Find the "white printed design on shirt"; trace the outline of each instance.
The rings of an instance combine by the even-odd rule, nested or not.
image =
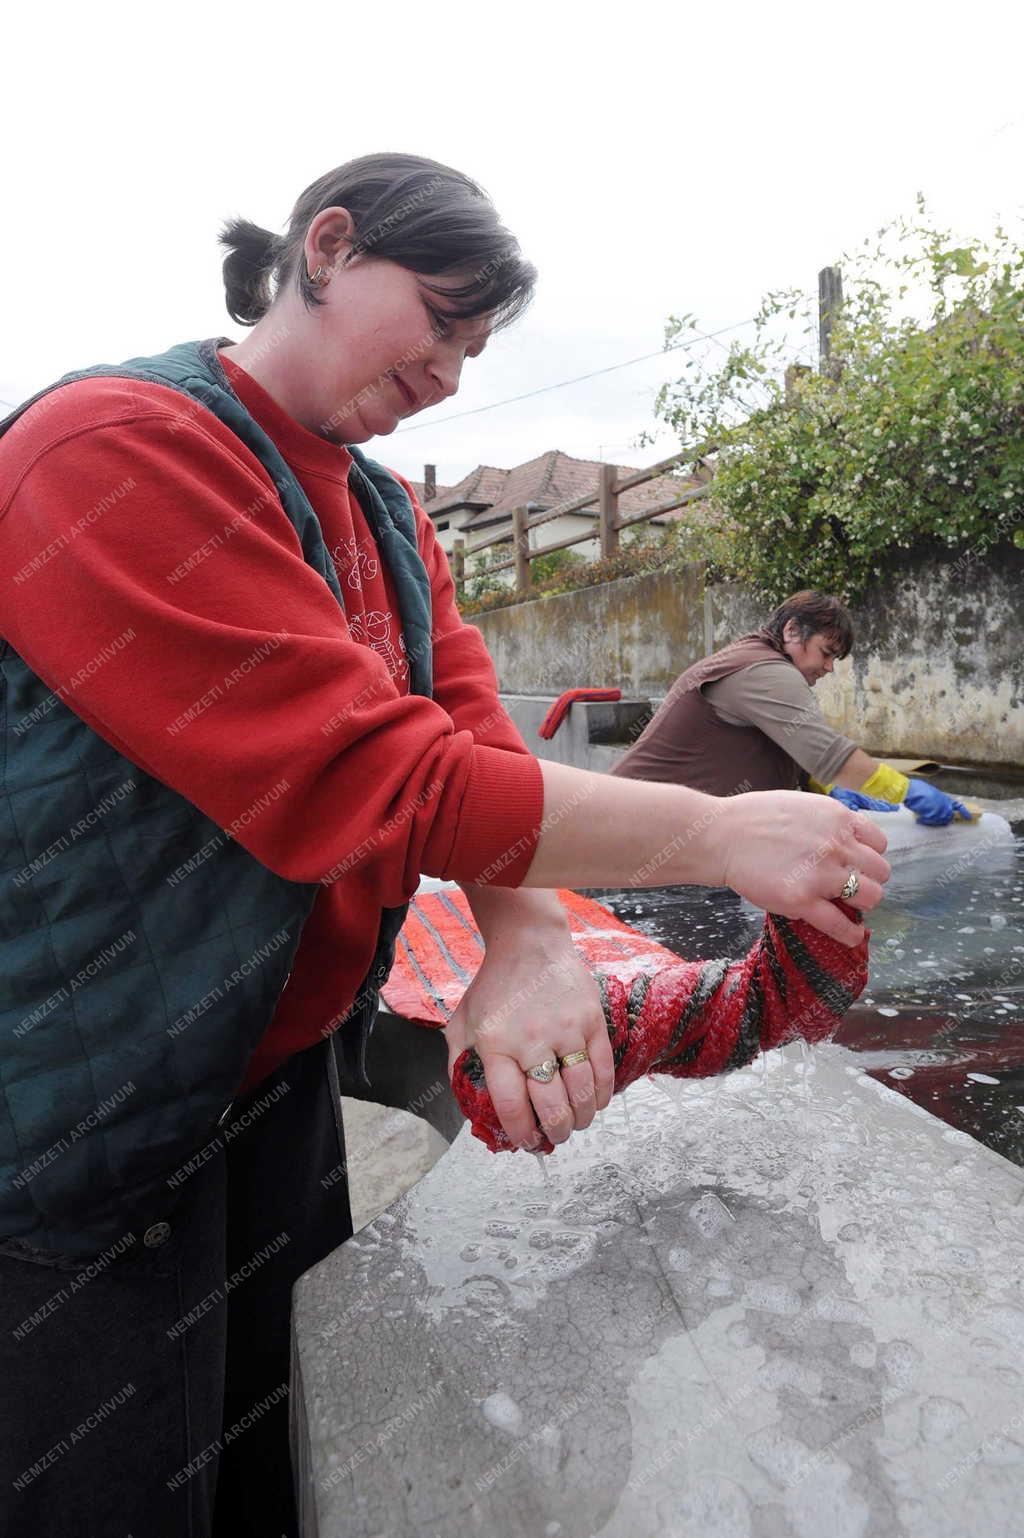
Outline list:
[[[353,537],[347,540],[339,541],[331,551],[331,555],[340,579],[345,580],[350,588],[361,591],[363,581],[376,577],[380,569],[379,562]]]
[[[353,639],[372,648],[384,661],[392,677],[400,680],[405,678],[409,671],[404,636],[398,631],[396,648],[392,614],[382,611],[367,611],[361,615],[353,615],[349,621],[349,629]]]

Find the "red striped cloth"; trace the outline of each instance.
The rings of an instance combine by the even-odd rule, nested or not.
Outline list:
[[[424,1026],[443,1026],[461,1000],[482,959],[485,947],[463,892],[456,887],[414,897],[398,941],[394,966],[382,993],[390,1010]],[[565,888],[557,894],[566,911],[574,944],[581,957],[593,971],[608,970],[625,983],[641,972],[656,972],[664,967],[680,964],[677,956],[653,940],[637,932],[597,902]]]
[[[767,914],[761,935],[746,957],[738,961],[682,961],[657,943],[635,932],[596,902],[569,891],[560,891],[576,948],[598,978],[615,1064],[616,1093],[646,1073],[659,1072],[681,1077],[706,1077],[747,1065],[757,1054],[799,1037],[815,1043],[831,1035],[867,983],[869,932],[857,947],[844,947],[804,922]],[[460,1001],[483,956],[483,944],[461,891],[442,891],[414,899],[384,996],[388,1007],[424,1025],[443,1025]],[[453,1072],[452,1089],[476,1136],[495,1152],[513,1147],[493,1110],[480,1057],[471,1048],[460,1055]],[[838,908],[858,923],[861,914],[837,899]],[[540,1151],[553,1151],[546,1138]]]

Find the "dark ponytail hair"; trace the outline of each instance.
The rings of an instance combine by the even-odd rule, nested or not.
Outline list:
[[[223,264],[227,311],[239,325],[255,325],[290,284],[296,286],[308,310],[324,302],[307,273],[303,247],[310,223],[324,208],[346,207],[355,222],[355,237],[347,261],[359,253],[385,258],[421,275],[463,278],[455,287],[441,286],[449,309],[466,319],[493,315],[495,328],[511,324],[529,304],[536,279],[535,267],[523,258],[514,236],[502,225],[488,197],[476,183],[458,171],[428,159],[404,154],[379,154],[360,157],[330,171],[306,188],[294,206],[286,235],[279,237],[240,217],[224,222],[218,241],[229,250]]]

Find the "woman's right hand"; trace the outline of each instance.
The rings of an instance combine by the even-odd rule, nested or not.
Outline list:
[[[863,938],[863,927],[850,921],[835,903],[853,870],[861,883],[852,904],[865,911],[877,906],[891,869],[882,855],[888,840],[867,814],[852,811],[830,797],[793,791],[760,791],[719,797],[668,783],[635,781],[538,759],[544,785],[544,815],[524,887],[557,888],[645,887],[675,885],[729,886],[766,911],[805,920],[835,940],[853,947]]]
[[[717,847],[715,865],[721,870],[721,882],[767,911],[805,920],[837,941],[853,947],[863,938],[864,928],[851,922],[830,899],[838,898],[852,870],[857,872],[860,887],[851,902],[858,910],[872,910],[882,899],[891,868],[883,853],[888,844],[883,832],[866,814],[852,811],[831,798],[790,791],[744,793],[722,800],[713,835]]]

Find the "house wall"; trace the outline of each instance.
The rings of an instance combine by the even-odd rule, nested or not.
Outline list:
[[[436,522],[445,522],[449,525],[447,529],[437,530],[437,538],[443,550],[450,555],[456,538],[460,537],[460,533],[468,519],[474,515],[472,509],[461,508],[444,514]]]

